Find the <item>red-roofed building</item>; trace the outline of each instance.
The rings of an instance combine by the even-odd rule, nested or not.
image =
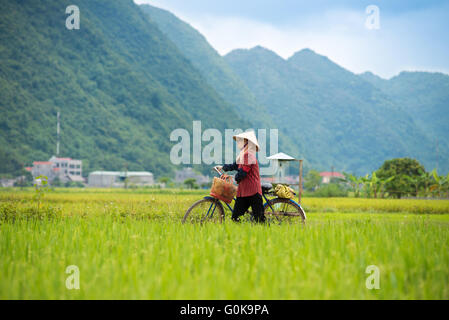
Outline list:
[[[344,175],[338,172],[321,172],[320,175],[322,178],[322,183],[329,183],[331,180],[331,178],[339,178],[343,179],[345,178]]]
[[[34,161],[33,166],[30,170],[34,178],[35,178],[41,175],[47,176],[50,183],[58,178],[62,183],[70,181],[80,182],[84,182],[84,178],[82,176],[82,161],[70,158],[61,158],[53,156],[47,161]]]
[[[33,178],[35,178],[41,175],[47,176],[50,181],[50,177],[53,177],[53,172],[52,168],[53,166],[52,162],[48,161],[34,161],[33,164],[31,171]]]

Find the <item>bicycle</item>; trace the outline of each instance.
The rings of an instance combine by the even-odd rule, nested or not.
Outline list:
[[[262,194],[264,201],[264,213],[267,223],[291,223],[299,220],[301,223],[305,223],[306,219],[306,213],[300,204],[291,199],[281,198],[277,197],[273,190],[273,185],[270,183],[262,183]],[[204,198],[197,201],[190,206],[183,217],[182,223],[190,222],[193,223],[203,223],[207,221],[222,223],[225,217],[225,210],[222,204],[222,201],[211,196],[205,196]],[[214,166],[215,171],[221,176],[225,173]],[[245,214],[250,213],[250,221],[254,221],[250,207]],[[229,204],[225,202],[227,208],[233,213],[233,208]],[[234,197],[233,201],[235,202],[236,198]],[[269,199],[272,195],[274,198]]]

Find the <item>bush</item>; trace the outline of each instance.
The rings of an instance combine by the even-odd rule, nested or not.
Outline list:
[[[313,196],[318,197],[347,197],[348,193],[348,191],[342,186],[336,183],[331,183],[329,184],[320,186],[317,190],[310,194]]]
[[[78,182],[71,181],[69,181],[64,184],[64,187],[70,188],[74,187],[72,188],[81,188],[85,187],[85,184],[81,182],[77,181]]]

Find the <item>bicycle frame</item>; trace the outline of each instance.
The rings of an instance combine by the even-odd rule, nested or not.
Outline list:
[[[206,215],[205,218],[209,217],[209,212],[211,217],[212,217],[218,202],[219,203],[221,204],[221,200],[218,199],[211,196],[206,196],[205,199],[211,199],[215,200],[211,206],[210,206]],[[263,206],[265,210],[267,204],[271,209],[273,212],[274,210],[269,201],[269,200],[266,195],[267,194],[262,193],[262,197],[264,198],[265,202]],[[214,166],[214,170],[218,172],[220,176],[220,177],[225,173]],[[234,213],[234,209],[229,204],[225,202],[227,208],[232,212],[230,213]],[[302,208],[300,204],[295,201],[291,199],[289,201],[297,205]],[[233,200],[236,201],[236,197],[234,197]],[[210,213],[210,212],[212,208],[212,212]]]

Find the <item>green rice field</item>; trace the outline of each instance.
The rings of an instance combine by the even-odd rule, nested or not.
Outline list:
[[[129,190],[71,189],[58,189],[46,193],[40,202],[34,198],[35,192],[31,189],[2,189],[0,193],[0,299],[449,299],[449,200],[397,200],[341,198],[303,198],[303,204],[308,218],[306,224],[256,225],[249,222],[235,224],[228,219],[224,224],[181,224],[181,217],[192,202],[206,195],[207,191],[144,189]],[[68,289],[66,267],[76,265],[79,271],[79,289]],[[379,289],[368,289],[366,267],[375,265],[379,271]]]

